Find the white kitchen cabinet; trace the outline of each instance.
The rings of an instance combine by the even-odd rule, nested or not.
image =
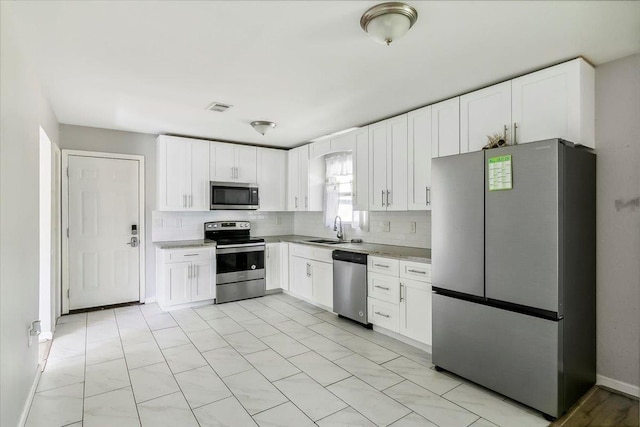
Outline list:
[[[594,123],[595,119],[595,69],[583,59],[579,58],[526,75],[512,80],[512,106],[513,140],[519,143],[524,143],[553,138],[560,138],[595,149]]]
[[[407,211],[407,113],[399,116],[382,121],[369,126],[369,149],[369,209],[375,211],[399,210]]]
[[[289,268],[290,266],[289,290],[295,295],[311,300],[313,296],[313,290],[311,274],[311,261],[307,259],[294,256],[290,256]]]
[[[287,198],[287,210],[292,211],[307,211],[309,207],[309,145],[305,145],[292,149],[288,151],[288,175]]]
[[[158,157],[158,210],[173,211],[204,211],[209,210],[209,143],[205,141],[160,135],[157,139]]]
[[[351,132],[355,139],[355,149],[353,153],[353,211],[369,211],[369,146],[368,127]]]
[[[487,136],[491,136],[497,133],[502,134],[507,143],[511,144],[511,81],[508,81],[460,96],[460,153],[479,151],[489,142]]]
[[[384,328],[390,331],[398,333],[399,331],[399,307],[397,302],[391,303],[370,297],[367,299],[368,313],[368,319],[370,323]]]
[[[281,243],[267,243],[265,246],[265,266],[266,290],[278,289],[282,287],[282,274]]]
[[[210,142],[210,159],[209,163],[210,167],[209,176],[211,181],[253,183],[257,183],[257,148],[253,146],[216,142]]]
[[[408,113],[408,178],[407,182],[408,206],[408,210],[431,210],[431,174],[432,144],[431,140],[432,136],[431,121],[432,123],[432,111],[431,106],[428,106]]]
[[[330,309],[333,307],[333,271],[332,250],[312,245],[296,244],[289,244],[289,291],[295,295],[321,305]]]
[[[406,279],[400,279],[399,331],[403,335],[420,342],[431,345],[432,322],[431,315],[431,308],[432,304],[431,297],[431,287],[429,283]]]
[[[259,188],[259,210],[264,211],[286,211],[286,169],[287,151],[277,149],[261,148],[257,148],[257,181]]]
[[[215,296],[215,248],[196,248],[164,249],[156,248],[156,270],[157,298],[159,306],[164,310],[186,306],[195,303],[206,301],[214,302]]]
[[[458,154],[460,154],[460,97],[456,97],[432,105],[432,157],[434,158]]]
[[[333,307],[333,263],[328,263],[315,261],[311,261],[312,294],[312,300],[320,305],[331,308]]]

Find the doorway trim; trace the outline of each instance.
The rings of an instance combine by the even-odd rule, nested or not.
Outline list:
[[[70,307],[68,294],[69,290],[69,238],[67,232],[69,224],[69,183],[68,176],[69,156],[73,156],[116,159],[138,161],[138,182],[139,186],[138,191],[138,210],[140,216],[138,230],[140,254],[139,259],[139,299],[141,303],[145,302],[146,296],[146,278],[145,261],[146,257],[145,196],[145,169],[144,156],[140,155],[98,152],[62,149],[62,166],[61,170],[62,178],[62,225],[61,229],[62,235],[62,288],[60,291],[60,296],[62,304],[61,314],[68,314]]]

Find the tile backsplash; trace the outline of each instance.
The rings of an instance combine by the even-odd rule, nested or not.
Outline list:
[[[335,238],[336,232],[323,226],[323,216],[321,212],[264,212],[244,211],[174,212],[152,211],[152,238],[153,242],[203,239],[204,235],[203,223],[210,221],[243,220],[251,222],[253,235],[258,236],[288,235],[293,234],[321,237]],[[431,248],[431,212],[369,212],[369,231],[354,229],[349,225],[345,225],[343,229],[346,239],[361,238],[366,242],[425,248]],[[389,222],[389,231],[385,231],[385,222]],[[415,232],[412,232],[412,223],[415,223]]]

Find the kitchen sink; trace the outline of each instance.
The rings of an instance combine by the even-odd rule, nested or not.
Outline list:
[[[312,243],[331,244],[335,244],[346,243],[344,242],[335,240],[327,239],[314,239],[310,240],[306,240],[305,242]]]

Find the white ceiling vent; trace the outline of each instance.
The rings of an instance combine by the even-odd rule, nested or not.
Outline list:
[[[204,109],[217,112],[224,112],[233,106],[231,105],[225,104],[218,102],[213,102]]]

